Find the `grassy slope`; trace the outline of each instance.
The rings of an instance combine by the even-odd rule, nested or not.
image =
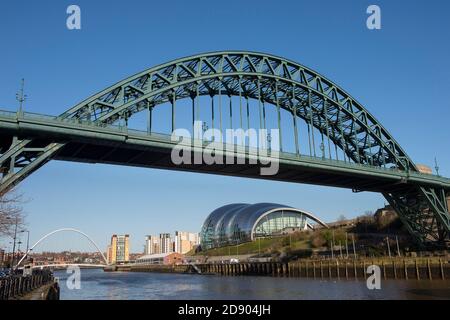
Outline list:
[[[285,249],[289,247],[293,250],[306,249],[310,248],[309,241],[305,240],[301,240],[297,241],[293,239],[289,242],[289,236],[284,237],[280,237],[268,238],[260,239],[255,241],[243,243],[236,246],[229,246],[207,250],[202,252],[198,253],[199,255],[214,256],[224,256],[242,254],[259,254],[270,253],[275,251],[279,251]],[[291,246],[288,244],[291,243]]]

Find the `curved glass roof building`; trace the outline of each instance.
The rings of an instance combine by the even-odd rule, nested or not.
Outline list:
[[[229,245],[235,245],[244,242],[251,241],[259,237],[266,237],[280,234],[289,229],[302,230],[312,226],[308,223],[307,219],[312,220],[326,227],[326,224],[310,213],[288,206],[272,203],[262,203],[252,204],[236,203],[223,206],[211,212],[204,222],[200,235],[201,248],[204,250]]]

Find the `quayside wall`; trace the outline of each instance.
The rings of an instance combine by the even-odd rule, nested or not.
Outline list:
[[[205,274],[213,274],[225,276],[262,276],[285,277],[293,277],[319,279],[333,278],[352,279],[365,279],[374,273],[368,273],[367,268],[371,265],[377,265],[380,269],[381,277],[385,279],[417,279],[440,280],[450,279],[450,265],[449,261],[441,259],[437,260],[411,259],[361,260],[337,260],[333,260],[280,262],[258,262],[199,264],[167,265],[156,265],[134,264],[113,267],[106,271],[141,272],[180,273]]]

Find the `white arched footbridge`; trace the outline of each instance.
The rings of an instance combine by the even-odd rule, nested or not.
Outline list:
[[[79,230],[72,228],[62,228],[53,231],[45,235],[36,242],[24,255],[19,261],[16,266],[16,269],[33,249],[43,241],[47,238],[57,233],[64,232],[74,232],[80,234],[90,241],[90,243],[94,245],[97,250],[102,256],[104,260],[106,265],[108,265],[108,262],[104,254],[100,249],[96,243],[85,233]],[[81,263],[76,265],[81,266]],[[56,265],[48,265],[51,266],[58,266]],[[92,266],[94,265],[90,265],[88,266]],[[42,266],[38,266],[36,267],[40,267]],[[69,265],[68,263],[67,266]]]

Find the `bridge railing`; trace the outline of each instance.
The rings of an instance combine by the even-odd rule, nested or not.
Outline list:
[[[55,281],[53,274],[50,270],[39,270],[38,272],[34,271],[32,275],[27,276],[19,275],[13,275],[6,277],[0,278],[0,300],[4,300],[15,299],[24,295],[46,284],[53,282]]]
[[[17,116],[17,112],[13,112],[5,110],[0,110],[0,116],[5,117],[12,118],[16,118]]]

